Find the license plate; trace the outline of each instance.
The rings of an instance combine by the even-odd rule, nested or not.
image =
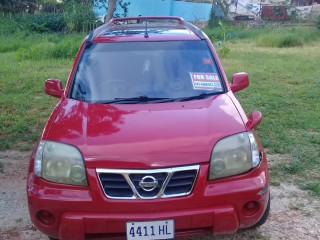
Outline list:
[[[135,222],[127,222],[126,225],[126,232],[127,240],[141,240],[170,239],[174,239],[174,221],[172,220],[163,220],[159,221],[155,221]]]

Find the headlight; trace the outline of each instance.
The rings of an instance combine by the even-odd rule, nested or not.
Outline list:
[[[78,149],[70,145],[65,144],[51,141],[41,141],[38,146],[35,157],[34,170],[35,175],[52,182],[67,184],[87,186],[87,179],[84,165],[82,156]]]
[[[235,175],[246,172],[255,167],[259,165],[260,161],[260,157],[258,145],[252,132],[245,132],[239,134],[233,135],[220,140],[215,146],[212,152],[210,163],[210,169],[209,178],[210,180],[215,179],[222,178]]]

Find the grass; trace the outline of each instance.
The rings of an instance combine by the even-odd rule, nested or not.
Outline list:
[[[260,47],[266,47],[281,48],[302,46],[308,44],[319,41],[320,39],[320,32],[317,28],[313,27],[299,27],[275,28],[267,27],[260,29],[249,29],[237,28],[225,26],[225,29],[220,28],[210,29],[205,30],[210,39],[214,41],[221,40],[225,38],[228,40],[241,39],[248,40],[252,43]]]
[[[234,72],[245,71],[249,73],[251,82],[251,87],[236,94],[238,98],[248,113],[253,109],[259,109],[264,115],[262,123],[257,129],[264,146],[270,153],[289,154],[292,160],[275,164],[270,170],[273,182],[286,181],[304,182],[313,181],[312,185],[308,185],[307,189],[312,191],[315,195],[320,196],[319,188],[320,180],[320,97],[319,91],[320,87],[320,76],[319,59],[320,43],[312,41],[305,43],[301,47],[279,48],[262,47],[258,42],[259,36],[255,38],[243,39],[228,43],[230,54],[221,59],[229,78]]]
[[[76,54],[79,48],[79,45],[85,36],[78,34],[32,34],[25,32],[20,32],[15,34],[8,39],[8,37],[4,35],[0,35],[0,53],[15,52],[16,60],[38,60],[54,58],[73,58]]]
[[[48,35],[34,35],[20,40],[22,47],[10,47],[11,40],[15,42],[18,36],[14,36],[7,38],[0,36],[0,45],[3,51],[0,54],[0,113],[0,150],[17,148],[21,150],[29,150],[37,140],[52,109],[57,100],[44,94],[44,81],[49,78],[56,78],[60,79],[65,83],[69,74],[76,52],[72,53],[52,54],[53,49],[65,48],[64,43],[67,42],[70,46],[70,41],[75,46],[79,47],[81,40],[84,36],[80,35],[62,36],[54,34]],[[26,53],[21,55],[21,49],[25,49]],[[30,52],[34,54],[31,57]]]
[[[312,194],[319,196],[320,194],[320,183],[319,181],[317,182],[308,182],[303,185],[302,188],[303,189],[311,191]]]
[[[319,196],[320,174],[320,78],[319,56],[320,48],[320,30],[313,28],[298,28],[272,29],[227,29],[229,41],[225,44],[230,51],[221,59],[229,80],[234,72],[245,71],[249,73],[251,82],[251,87],[236,94],[248,114],[253,109],[259,109],[264,115],[262,123],[258,126],[257,130],[262,141],[269,154],[286,154],[290,156],[290,161],[274,163],[270,170],[272,181],[276,185],[284,181],[293,181],[302,184],[304,189],[310,190],[314,195]],[[64,35],[59,34],[31,35],[21,32],[22,37],[15,35],[9,37],[0,35],[0,150],[11,149],[29,150],[38,139],[46,121],[57,100],[44,94],[43,87],[46,78],[59,78],[65,82],[71,69],[75,53],[84,35]],[[206,30],[211,39],[219,39],[219,30]]]

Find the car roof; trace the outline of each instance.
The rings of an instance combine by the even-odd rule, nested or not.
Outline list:
[[[109,23],[103,25],[95,30],[88,36],[87,41],[95,43],[100,42],[139,41],[157,41],[180,40],[198,40],[206,38],[204,33],[198,28],[192,24],[185,21],[179,17],[168,17],[164,16],[160,17],[150,16],[146,16],[142,17],[116,18],[111,19]]]

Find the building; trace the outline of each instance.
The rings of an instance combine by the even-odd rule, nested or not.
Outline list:
[[[180,0],[123,0],[123,2],[129,2],[127,17],[134,16],[178,16],[183,18],[188,21],[196,21],[205,22],[209,20],[210,12],[212,7],[212,3],[204,2],[192,2]],[[94,10],[98,16],[103,17],[106,15],[106,9],[100,9],[96,7]],[[116,14],[123,18],[123,10],[121,7],[117,7]],[[216,15],[223,16],[223,11],[217,8]]]

